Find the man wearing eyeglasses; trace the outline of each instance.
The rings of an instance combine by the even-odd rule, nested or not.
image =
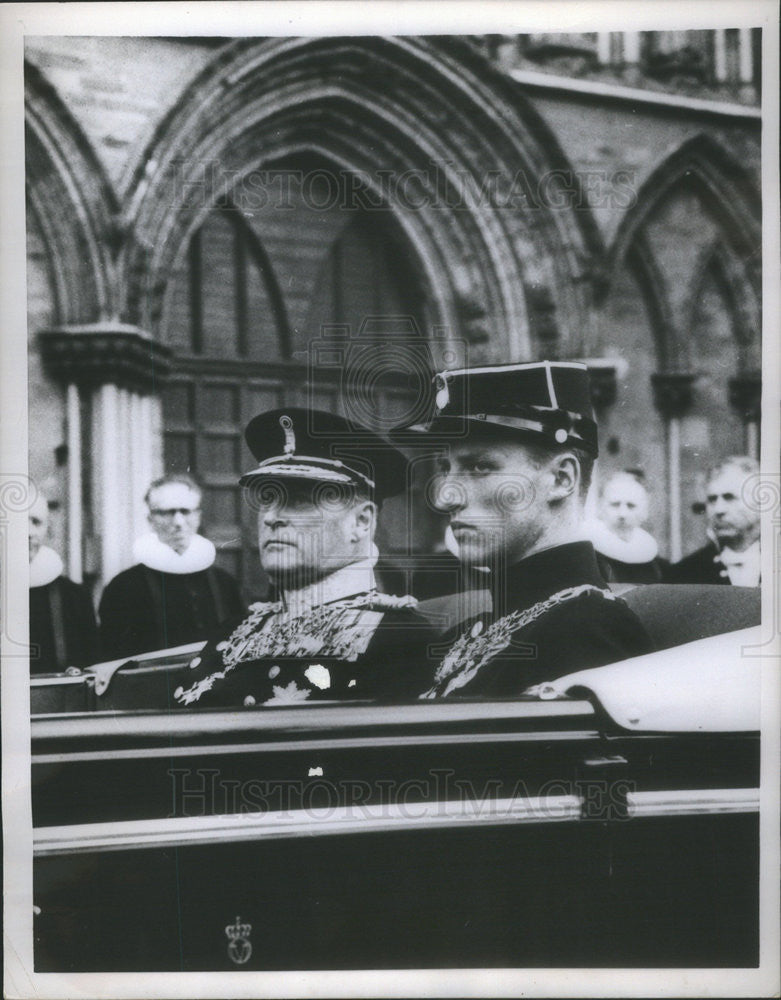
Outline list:
[[[216,552],[213,543],[198,533],[201,516],[201,489],[189,475],[175,475],[160,478],[151,484],[145,496],[151,532],[136,539],[133,552],[136,564],[110,581],[104,590],[99,607],[101,640],[105,659],[113,659],[203,640],[222,621],[239,613],[243,606],[237,584],[229,574],[214,565]]]

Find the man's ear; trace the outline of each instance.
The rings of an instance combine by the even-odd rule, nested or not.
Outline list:
[[[549,499],[554,502],[561,502],[579,491],[581,472],[578,460],[572,453],[564,452],[555,457],[551,465],[551,471],[553,482],[549,495]]]
[[[357,541],[368,534],[370,538],[373,538],[377,515],[377,507],[374,502],[367,500],[358,503],[353,511],[354,523],[353,540]]]

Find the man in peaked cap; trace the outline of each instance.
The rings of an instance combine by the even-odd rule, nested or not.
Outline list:
[[[539,362],[444,372],[436,377],[436,413],[426,426],[409,429],[429,433],[440,455],[434,505],[448,512],[461,559],[469,565],[487,567],[490,574],[492,609],[473,618],[449,635],[453,643],[421,697],[473,696],[514,697],[574,670],[602,665],[651,651],[651,640],[632,611],[609,591],[599,572],[592,543],[583,540],[583,507],[598,447],[586,366],[577,363]]]
[[[274,585],[274,599],[251,605],[247,617],[233,622],[192,661],[174,698],[182,705],[248,706],[380,697],[389,678],[394,675],[393,697],[403,696],[408,685],[419,689],[422,672],[432,673],[425,656],[436,635],[414,608],[415,598],[379,594],[372,571],[378,555],[373,539],[379,502],[405,487],[406,458],[382,438],[337,416],[299,408],[281,408],[254,417],[244,434],[259,467],[240,478],[249,502],[258,512],[259,552],[262,566]]]

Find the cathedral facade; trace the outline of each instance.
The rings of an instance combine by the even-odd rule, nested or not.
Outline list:
[[[653,528],[665,556],[676,558],[702,543],[704,528],[696,509],[706,468],[728,454],[758,454],[761,382],[760,30],[419,37],[218,38],[28,37],[25,70],[30,443],[30,473],[56,507],[57,542],[71,576],[99,586],[130,564],[132,538],[144,527],[144,489],[162,471],[192,471],[204,483],[204,529],[251,598],[259,589],[253,512],[243,504],[235,480],[253,462],[240,434],[249,417],[269,407],[312,403],[384,429],[419,408],[434,367],[577,358],[590,364],[601,436],[600,470],[642,468],[653,500]],[[432,545],[425,523],[425,482],[417,482],[418,524],[410,537],[402,509],[391,510],[384,540],[392,548]]]

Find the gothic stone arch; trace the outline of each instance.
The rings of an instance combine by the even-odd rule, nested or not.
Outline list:
[[[127,321],[154,331],[159,320],[167,278],[186,241],[218,198],[252,186],[253,174],[280,158],[302,152],[315,153],[358,178],[362,197],[389,205],[412,245],[433,292],[435,322],[469,343],[471,360],[491,357],[509,360],[578,352],[588,304],[589,263],[602,252],[595,225],[586,211],[560,201],[573,176],[553,136],[515,86],[465,41],[414,38],[292,39],[230,41],[218,54],[161,124],[134,176],[125,216],[135,235],[122,254],[128,289],[121,308]],[[554,209],[545,198],[559,198]]]
[[[759,196],[748,174],[726,148],[705,132],[688,140],[658,166],[641,187],[636,203],[622,222],[609,253],[609,273],[613,274],[624,259],[643,261],[646,277],[654,271],[649,249],[643,235],[645,224],[663,202],[683,185],[694,192],[715,220],[719,230],[719,261],[736,307],[741,357],[754,363],[759,350],[761,299],[761,209]],[[669,321],[664,323],[661,363],[670,370],[684,370],[691,364],[685,340],[681,342],[682,331],[672,331]],[[660,309],[665,312],[665,292],[661,281],[651,280]]]
[[[47,249],[58,323],[92,323],[111,316],[115,309],[115,274],[112,252],[116,247],[116,201],[102,167],[83,133],[42,73],[28,62],[25,67],[26,179],[28,205],[40,227]]]

